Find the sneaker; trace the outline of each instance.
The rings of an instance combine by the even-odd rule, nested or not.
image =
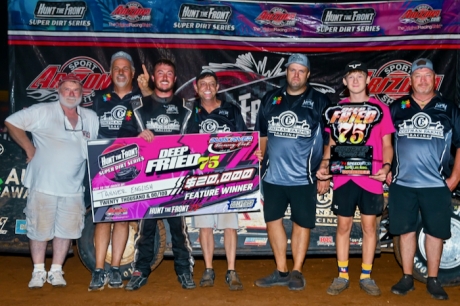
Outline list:
[[[236,290],[242,290],[243,288],[243,286],[240,280],[236,271],[232,270],[230,271],[228,271],[225,278],[225,281],[229,287],[229,289],[233,291]]]
[[[407,275],[406,273],[399,281],[398,283],[391,287],[391,292],[398,295],[405,295],[409,292],[414,290],[414,283],[412,275]]]
[[[349,280],[341,277],[337,277],[339,278],[334,278],[334,279],[332,283],[328,288],[327,290],[327,294],[332,295],[337,295],[349,287]]]
[[[99,291],[103,290],[105,285],[108,283],[108,279],[106,271],[102,269],[95,269],[92,274],[92,278],[90,284],[88,288],[88,291]]]
[[[200,286],[203,287],[212,287],[214,284],[215,274],[213,269],[211,268],[206,268],[204,272],[200,281]]]
[[[275,270],[273,273],[266,277],[259,279],[254,282],[255,285],[259,287],[263,287],[282,286],[288,286],[290,278],[290,275],[283,277],[280,275],[278,270]]]
[[[196,288],[196,285],[193,279],[193,277],[191,273],[186,273],[178,275],[178,281],[180,282],[183,289],[192,289]]]
[[[142,274],[143,273],[138,270],[135,270],[132,274],[131,278],[125,287],[125,290],[132,291],[137,290],[141,287],[145,285],[147,282],[147,277]]]
[[[121,273],[119,267],[111,267],[109,272],[108,273],[108,287],[111,288],[122,288],[123,286],[123,282]]]
[[[51,284],[54,287],[63,287],[67,284],[64,278],[63,277],[64,272],[62,271],[49,271],[48,274],[47,282]]]
[[[306,283],[305,279],[300,271],[294,270],[290,273],[290,280],[289,278],[288,286],[289,290],[303,290],[305,287]]]
[[[35,289],[42,288],[46,280],[47,276],[47,272],[45,271],[37,271],[32,273],[32,278],[29,283],[28,286],[30,289]]]
[[[370,278],[365,278],[360,280],[360,288],[368,294],[373,296],[377,296],[381,295],[381,292],[379,288],[376,284],[374,280]]]
[[[448,296],[444,289],[442,287],[437,278],[433,277],[429,277],[427,281],[427,286],[426,284],[427,291],[431,296],[432,298],[440,300],[447,300]]]

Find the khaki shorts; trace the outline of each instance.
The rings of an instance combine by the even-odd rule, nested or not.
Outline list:
[[[224,214],[215,214],[195,216],[192,219],[192,227],[199,228],[205,228],[224,229],[229,228],[234,229],[238,229],[238,213],[226,213]]]
[[[24,212],[26,214],[27,228],[27,238],[37,241],[47,241],[51,240],[55,237],[66,239],[79,239],[84,226],[84,218],[86,209],[84,203],[84,195],[71,196],[63,197],[46,194],[36,191],[30,190]]]

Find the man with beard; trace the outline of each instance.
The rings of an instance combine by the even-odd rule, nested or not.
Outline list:
[[[82,87],[79,78],[74,74],[69,74],[60,80],[58,87],[59,101],[55,102],[35,104],[28,108],[17,112],[8,117],[5,123],[11,136],[26,152],[28,164],[24,180],[24,184],[29,190],[25,211],[27,223],[27,232],[34,269],[29,284],[29,288],[41,288],[46,281],[56,287],[66,286],[66,282],[63,276],[62,266],[70,246],[71,240],[80,238],[84,223],[85,205],[83,199],[83,178],[85,174],[85,163],[87,154],[86,145],[87,140],[96,138],[98,131],[98,123],[96,114],[91,110],[85,109],[78,106],[82,99]],[[53,240],[53,256],[52,263],[49,273],[45,269],[45,256],[48,240]],[[32,132],[33,142],[26,136],[26,131]]]
[[[395,101],[390,105],[391,114],[396,132],[394,136],[394,144],[395,156],[392,168],[393,178],[386,183],[391,184],[389,188],[389,204],[390,232],[394,235],[400,235],[400,247],[403,271],[403,277],[391,289],[393,294],[404,295],[415,289],[412,275],[416,248],[416,233],[419,215],[423,226],[423,230],[426,236],[425,243],[427,262],[427,292],[435,299],[445,300],[449,297],[437,279],[444,241],[451,237],[451,216],[452,212],[451,193],[459,183],[460,177],[460,120],[458,107],[452,102],[443,97],[435,90],[436,78],[432,62],[424,57],[414,61],[411,68],[410,82],[412,90],[410,94]],[[457,149],[453,169],[449,165],[451,145]]]
[[[189,122],[187,129],[188,133],[209,133],[247,131],[247,128],[243,119],[239,108],[231,102],[222,101],[217,98],[217,94],[219,87],[217,75],[211,70],[205,69],[197,76],[194,86],[196,92],[200,98],[195,100],[192,111],[192,117]],[[199,237],[205,263],[205,270],[200,281],[200,287],[210,287],[214,285],[215,274],[213,267],[214,240],[213,229],[224,230],[224,245],[226,256],[228,269],[225,277],[225,281],[231,290],[242,290],[243,286],[235,269],[237,243],[238,213],[226,213],[222,214],[201,215],[193,217],[193,226],[200,229]]]
[[[310,62],[304,54],[294,54],[289,57],[286,67],[286,73],[287,85],[269,92],[263,98],[257,115],[256,130],[260,131],[260,149],[256,153],[260,160],[264,161],[267,166],[266,172],[260,175],[263,177],[262,185],[264,194],[264,218],[267,225],[268,238],[275,257],[276,267],[275,271],[268,276],[255,281],[255,285],[261,287],[286,286],[291,290],[303,290],[306,283],[301,271],[308,248],[310,235],[310,229],[315,227],[317,188],[320,192],[328,188],[329,181],[317,182],[315,175],[322,161],[323,145],[328,143],[329,135],[324,132],[325,127],[322,118],[322,113],[329,104],[329,99],[323,94],[315,90],[307,81],[310,75]],[[287,240],[286,234],[283,224],[283,219],[289,203],[291,210],[292,229],[291,246],[294,265],[292,272],[289,272],[286,260]]]
[[[144,73],[138,77],[139,85],[143,92],[153,92],[150,96],[143,98],[143,106],[135,111],[130,104],[118,136],[121,137],[141,137],[149,143],[158,135],[169,135],[185,133],[186,124],[185,119],[189,113],[183,106],[183,100],[173,94],[173,90],[176,79],[176,72],[174,63],[167,59],[161,59],[154,63],[153,74],[151,78],[155,86],[154,91],[148,90],[148,83],[149,75],[144,66]],[[193,271],[194,259],[191,254],[192,250],[184,217],[172,217],[167,219],[170,229],[175,271],[179,282],[184,289],[192,289],[196,287],[193,279]],[[147,283],[147,279],[151,271],[150,265],[154,257],[154,244],[157,219],[144,219],[139,221],[139,229],[135,244],[135,252],[132,276],[124,290],[136,290]]]

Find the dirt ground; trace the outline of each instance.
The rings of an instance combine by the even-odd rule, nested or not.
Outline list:
[[[229,291],[224,281],[226,266],[225,259],[220,257],[215,260],[214,266],[216,274],[215,286],[211,288],[197,288],[193,290],[183,290],[176,279],[173,268],[173,259],[166,258],[151,275],[147,284],[138,291],[128,292],[123,289],[105,289],[99,292],[87,292],[91,276],[89,271],[84,268],[77,255],[70,257],[64,266],[65,275],[68,285],[64,288],[53,288],[48,283],[41,289],[29,290],[27,285],[31,275],[32,265],[28,256],[0,254],[0,260],[3,273],[0,279],[1,305],[157,305],[251,305],[398,305],[460,305],[460,287],[447,287],[446,290],[450,297],[450,301],[437,301],[430,298],[423,283],[415,282],[416,290],[403,297],[392,294],[389,288],[401,277],[401,270],[392,253],[385,253],[376,258],[372,275],[381,289],[382,295],[378,297],[369,296],[360,290],[358,281],[361,261],[358,257],[350,259],[351,287],[338,296],[330,296],[326,294],[326,289],[337,273],[335,258],[308,257],[304,265],[303,272],[306,277],[307,285],[305,291],[291,292],[286,287],[260,288],[253,286],[254,279],[270,274],[275,268],[273,258],[237,258],[237,269],[245,289],[238,292]],[[204,267],[202,258],[196,258],[194,279],[198,284]],[[49,257],[46,264],[48,269],[51,263]]]

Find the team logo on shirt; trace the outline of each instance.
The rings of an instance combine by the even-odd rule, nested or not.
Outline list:
[[[168,104],[164,105],[166,112],[166,114],[179,114],[178,107],[175,105],[171,104]]]
[[[435,105],[435,109],[437,110],[444,111],[444,113],[447,109],[447,104],[443,103],[438,103]]]
[[[222,116],[228,117],[229,116],[229,112],[226,110],[219,110],[218,114]]]
[[[169,133],[180,131],[180,123],[176,120],[171,120],[170,116],[164,115],[160,115],[159,117],[153,118],[149,121],[147,121],[146,128],[150,130],[152,130],[156,132]]]
[[[301,106],[301,107],[306,108],[314,109],[313,108],[314,103],[311,99],[307,99],[305,100],[304,100]]]
[[[439,138],[444,138],[444,132],[443,130],[444,126],[439,122],[432,122],[430,116],[424,113],[417,113],[410,119],[405,121],[401,124],[399,126],[398,136],[405,136],[408,138],[421,139],[425,139],[430,140],[434,137]]]
[[[371,131],[374,126],[381,121],[383,114],[381,108],[377,105],[362,103],[355,103],[351,104],[344,104],[330,107],[325,111],[324,115],[327,121],[328,125],[330,125],[333,139],[339,144],[356,145],[362,145],[368,140]]]
[[[200,128],[200,133],[212,133],[225,132],[229,132],[232,130],[225,124],[221,126],[220,127],[218,123],[216,120],[210,119],[206,119],[199,124]]]
[[[111,111],[107,112],[106,111],[102,117],[101,115],[99,119],[101,127],[104,127],[109,129],[110,130],[119,130],[122,124],[123,119],[126,113],[127,108],[123,105],[119,105],[114,107]]]
[[[311,137],[311,132],[309,124],[306,123],[307,120],[299,121],[297,116],[294,112],[290,111],[286,111],[277,116],[272,117],[272,120],[269,120],[268,132],[273,134],[277,137],[291,138],[295,139],[299,137]]]

